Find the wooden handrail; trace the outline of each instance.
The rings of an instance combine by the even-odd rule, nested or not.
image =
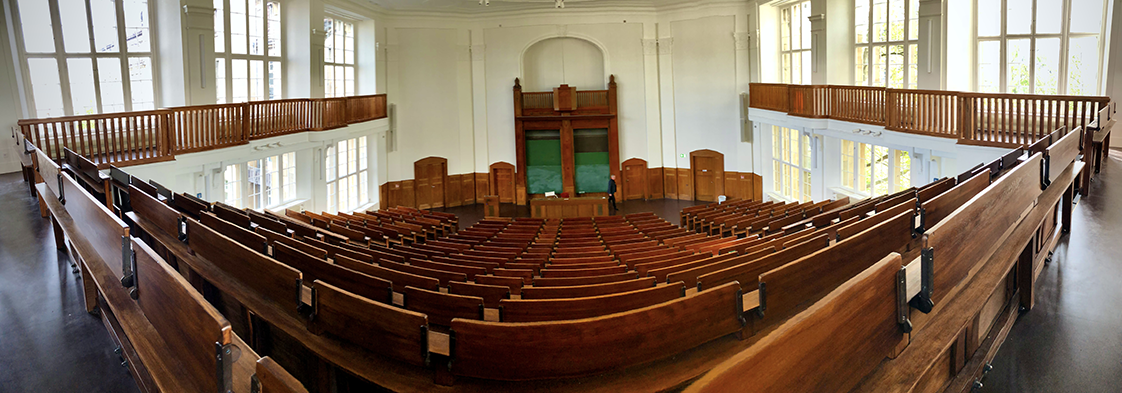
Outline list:
[[[1101,96],[1039,95],[981,93],[935,90],[891,89],[881,87],[826,85],[794,85],[767,83],[751,83],[749,89],[749,107],[784,112],[792,116],[835,119],[883,126],[889,130],[914,134],[958,139],[958,143],[963,144],[1009,147],[1031,144],[1058,127],[1086,127],[1094,118],[1096,112],[1110,102],[1110,97]]]
[[[97,163],[102,170],[110,165],[123,166],[173,160],[175,155],[216,149],[248,143],[252,140],[301,132],[327,130],[387,117],[387,98],[385,94],[319,99],[293,99],[258,101],[242,103],[186,106],[155,110],[19,120],[18,124],[24,137],[40,148],[55,160],[61,160],[64,148],[69,148]]]

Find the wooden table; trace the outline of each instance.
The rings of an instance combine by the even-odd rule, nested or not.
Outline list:
[[[605,216],[609,215],[607,197],[576,197],[574,198],[535,198],[530,201],[531,216],[535,218],[563,218],[580,217]]]

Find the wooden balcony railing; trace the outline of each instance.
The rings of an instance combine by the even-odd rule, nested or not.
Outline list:
[[[915,134],[959,139],[957,143],[1004,147],[1012,147],[1031,144],[1059,127],[1070,129],[1084,127],[1093,120],[1096,112],[1110,102],[1109,97],[970,93],[949,91],[888,89],[876,87],[820,85],[796,85],[753,83],[750,87],[749,107],[783,112],[796,116],[811,118],[827,118],[883,126],[889,130]]]
[[[386,94],[342,98],[270,100],[244,103],[191,106],[139,112],[132,112],[39,119],[26,119],[18,122],[24,136],[56,160],[63,158],[63,148],[68,148],[98,163],[100,167],[134,165],[175,159],[175,155],[216,149],[244,144],[251,140],[308,131],[327,130],[386,117]]]

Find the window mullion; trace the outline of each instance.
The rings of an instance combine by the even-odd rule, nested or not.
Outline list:
[[[64,43],[59,6],[56,0],[48,1],[53,33],[55,37],[54,43],[55,49],[54,57],[56,62],[59,75],[60,89],[63,107],[63,113],[67,115],[73,115],[74,113],[71,95],[67,57],[65,55]]]
[[[95,104],[98,113],[104,113],[102,99],[100,80],[100,73],[96,55],[96,47],[94,39],[94,35],[91,0],[85,0],[84,2],[86,9],[87,29],[89,37],[90,60],[92,64],[94,90],[95,98]]]
[[[133,110],[132,106],[131,73],[129,68],[127,38],[122,0],[114,2],[117,25],[118,51],[117,55],[119,58],[121,65],[122,84],[125,112],[129,112]]]
[[[1069,51],[1070,29],[1070,0],[1064,0],[1062,6],[1062,14],[1061,19],[1059,72],[1057,86],[1058,94],[1068,94],[1067,86],[1069,62],[1070,57],[1068,51]]]

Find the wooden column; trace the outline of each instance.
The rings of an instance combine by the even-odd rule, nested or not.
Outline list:
[[[608,93],[608,103],[609,113],[612,115],[609,121],[609,130],[608,134],[609,138],[609,160],[610,174],[617,177],[617,184],[620,180],[620,167],[619,140],[617,108],[617,86],[613,75],[609,76]]]
[[[565,119],[561,121],[560,140],[560,144],[562,164],[562,190],[571,196],[576,198],[575,179],[574,134],[571,120]],[[569,117],[570,113],[563,113],[562,117]]]
[[[514,113],[515,117],[516,151],[515,195],[515,203],[519,205],[525,205],[527,200],[526,193],[527,187],[525,175],[526,173],[526,163],[525,132],[523,126],[523,121],[518,118],[523,115],[522,89],[519,79],[516,78],[513,90]]]

